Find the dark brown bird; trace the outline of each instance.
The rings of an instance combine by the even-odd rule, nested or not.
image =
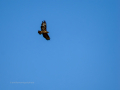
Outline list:
[[[43,34],[43,36],[46,40],[50,40],[50,38],[48,34],[49,33],[46,28],[47,28],[46,21],[43,22],[43,20],[41,26],[41,31],[38,31],[38,32],[40,35]]]

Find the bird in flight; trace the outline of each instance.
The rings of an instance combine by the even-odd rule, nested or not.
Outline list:
[[[49,33],[46,28],[47,28],[46,21],[42,21],[41,27],[41,31],[38,31],[38,32],[41,36],[41,33],[46,40],[50,40],[50,38],[48,34]]]

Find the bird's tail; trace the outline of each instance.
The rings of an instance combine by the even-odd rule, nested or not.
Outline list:
[[[43,33],[40,31],[37,32],[41,35]]]

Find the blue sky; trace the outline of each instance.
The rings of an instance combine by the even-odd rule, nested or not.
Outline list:
[[[0,90],[119,90],[120,78],[120,46],[120,26],[119,28],[120,21],[119,12],[120,8],[119,6],[120,2],[117,0],[55,0],[0,0]],[[47,29],[49,33],[51,40],[47,41],[43,36],[38,34],[38,29],[39,31],[42,20],[46,20],[47,24]],[[9,82],[35,82],[33,83],[12,83]]]

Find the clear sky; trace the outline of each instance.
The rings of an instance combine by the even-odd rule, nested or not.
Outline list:
[[[120,8],[120,0],[0,0],[0,90],[120,90],[120,57],[120,20],[119,14]],[[46,20],[47,24],[47,29],[49,33],[51,40],[47,41],[43,36],[38,34],[38,30],[40,30],[40,26],[43,20]],[[35,82],[33,83],[26,83],[28,82]]]

